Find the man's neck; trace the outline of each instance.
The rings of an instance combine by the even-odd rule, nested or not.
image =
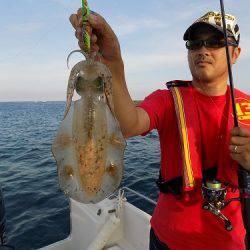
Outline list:
[[[212,96],[218,96],[223,95],[226,93],[227,89],[227,85],[226,81],[218,82],[217,81],[213,82],[206,82],[198,81],[194,79],[193,78],[192,84],[199,92],[205,95]]]

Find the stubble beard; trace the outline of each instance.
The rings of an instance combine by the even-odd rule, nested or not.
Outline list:
[[[194,65],[194,67],[192,70],[190,67],[191,74],[193,78],[193,80],[198,81],[196,82],[208,83],[213,82],[213,81],[216,77],[213,73],[208,71],[209,70],[201,69],[197,69]]]

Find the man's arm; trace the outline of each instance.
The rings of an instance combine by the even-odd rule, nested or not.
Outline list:
[[[92,29],[91,40],[91,53],[100,52],[101,55],[99,60],[108,66],[112,74],[113,90],[113,95],[115,111],[115,115],[118,120],[123,134],[126,138],[141,134],[149,130],[150,120],[148,114],[142,108],[136,107],[132,99],[131,98],[127,88],[125,79],[124,66],[121,54],[119,42],[115,34],[103,17],[96,13],[91,13],[89,21]],[[75,34],[78,40],[79,47],[83,49],[82,32],[82,11],[80,8],[77,13],[70,16],[70,21],[75,30]]]

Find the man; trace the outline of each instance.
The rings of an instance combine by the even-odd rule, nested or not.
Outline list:
[[[248,95],[236,90],[236,99],[240,124],[241,128],[233,128],[233,121],[229,87],[227,86],[228,76],[224,37],[223,36],[220,12],[209,12],[191,25],[184,34],[184,38],[188,52],[188,61],[193,81],[174,81],[168,84],[171,90],[158,90],[149,95],[137,108],[133,103],[126,86],[123,63],[118,40],[111,28],[101,16],[96,13],[91,13],[90,22],[92,29],[91,41],[92,45],[92,52],[101,52],[100,60],[108,66],[112,73],[115,112],[118,119],[124,136],[128,138],[137,135],[143,135],[153,129],[158,129],[161,149],[161,171],[159,185],[161,192],[151,222],[152,229],[150,233],[150,249],[244,249],[244,238],[245,232],[242,221],[240,203],[236,201],[232,202],[221,211],[228,218],[231,224],[224,223],[222,219],[203,208],[204,202],[201,190],[202,184],[207,178],[219,179],[227,191],[227,199],[238,197],[237,168],[238,164],[250,172],[250,100]],[[241,50],[239,46],[239,29],[235,17],[226,14],[229,49],[232,64],[236,63]],[[81,9],[77,14],[71,15],[70,20],[76,31],[76,36],[82,49]],[[232,223],[233,229],[229,228]]]

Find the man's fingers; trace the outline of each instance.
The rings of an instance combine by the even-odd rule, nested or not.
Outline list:
[[[106,35],[104,34],[108,33],[112,32],[112,30],[108,23],[106,21],[102,16],[97,13],[93,12],[91,12],[89,18],[89,22],[93,29],[95,29],[99,33],[103,35]]]
[[[70,21],[70,22],[75,29],[77,29],[78,23],[78,19],[76,14],[72,14],[69,19]]]
[[[232,144],[241,146],[239,145],[245,145],[249,144],[250,140],[250,138],[238,136],[232,136],[230,141],[231,143]]]
[[[232,153],[230,154],[232,159],[236,161],[241,165],[247,169],[249,171],[250,169],[249,168],[250,158],[248,154],[244,153],[238,154]]]
[[[84,25],[83,24],[82,16],[81,16],[79,17],[78,18],[78,25],[80,26]]]
[[[250,137],[250,132],[249,130],[237,127],[236,127],[232,129],[231,134],[233,136],[239,136],[246,137]]]
[[[84,43],[82,41],[78,40],[78,44],[81,49],[84,50]]]
[[[98,52],[99,50],[99,46],[96,44],[92,44],[91,47],[91,52]]]
[[[104,60],[104,59],[113,60],[117,58],[119,60],[121,59],[120,55],[120,51],[119,42],[115,34],[112,29],[103,17],[97,13],[91,11],[89,16],[88,23],[86,25],[86,29],[89,33],[91,41],[91,52],[93,53],[100,52],[96,54],[102,53],[101,59]],[[85,29],[81,28],[83,27],[82,14],[82,10],[78,8],[77,14],[71,15],[70,20],[71,24],[75,29],[75,36],[77,37],[79,46],[82,50],[84,47],[82,33]]]
[[[82,41],[82,30],[79,28],[77,28],[75,32],[75,35],[78,40]]]
[[[112,30],[103,17],[98,14],[94,12],[91,12],[89,18],[89,22],[91,27],[96,30],[97,33],[101,35],[106,35],[104,34],[108,33],[112,32]],[[81,7],[79,10],[78,8],[77,14],[72,14],[69,19],[73,27],[76,29],[80,27],[82,27],[82,12]],[[95,36],[94,39],[95,41]]]
[[[77,15],[78,17],[82,16],[82,8],[79,8],[77,12]]]
[[[78,9],[77,14],[72,14],[69,19],[72,25],[76,30],[78,28],[76,27],[81,27],[82,25],[82,17],[81,13],[82,13],[81,9],[82,8]]]
[[[236,161],[241,164],[242,164],[242,157],[238,154],[231,153],[230,155],[232,159]]]
[[[243,152],[244,151],[244,147],[242,146],[234,145],[230,145],[229,148],[230,152],[234,154],[239,154]]]
[[[91,43],[96,43],[97,41],[97,36],[96,35],[92,33],[91,38]]]

